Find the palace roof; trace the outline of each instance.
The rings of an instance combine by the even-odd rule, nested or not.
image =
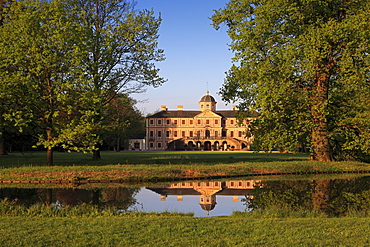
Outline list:
[[[193,118],[197,115],[203,112],[201,111],[161,111],[159,112],[154,114],[148,117],[149,118]],[[223,118],[233,117],[237,117],[237,113],[239,112],[232,110],[225,110],[223,111],[216,111],[212,112]]]

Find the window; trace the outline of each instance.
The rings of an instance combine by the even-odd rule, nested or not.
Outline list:
[[[170,137],[170,131],[166,131],[166,136],[167,138]]]
[[[239,131],[238,136],[238,137],[242,137],[242,131]]]
[[[218,119],[215,120],[215,125],[218,125]]]
[[[177,120],[174,120],[174,124],[176,125],[177,124]]]
[[[152,148],[154,147],[154,143],[150,142],[152,143],[149,143],[149,147]]]
[[[150,125],[153,125],[154,124],[154,120],[152,118],[150,121]]]
[[[185,120],[182,120],[182,124],[185,125]]]
[[[205,138],[210,138],[210,130],[206,130],[205,133]]]
[[[162,120],[158,119],[160,120],[157,120],[157,124],[160,125],[162,124]]]
[[[197,121],[198,126],[199,125],[201,124],[201,120],[199,118]]]
[[[218,131],[215,131],[214,133],[215,137],[218,137]]]
[[[224,119],[222,119],[222,125],[225,125],[226,124],[226,120]]]
[[[167,119],[166,122],[167,125],[171,124],[170,123],[170,119]]]
[[[189,134],[190,137],[193,137],[193,131],[190,131]]]
[[[185,131],[182,131],[182,137],[185,137]]]
[[[177,131],[174,131],[174,137],[177,137]]]
[[[234,124],[234,120],[230,120],[230,123],[231,125]]]
[[[153,137],[154,136],[154,132],[152,131],[150,131],[149,134],[150,137]]]
[[[157,145],[158,148],[161,148],[162,147],[162,143],[160,142],[158,142]]]
[[[192,125],[193,124],[193,120],[190,120],[190,124]]]
[[[200,137],[200,131],[197,131],[197,137]]]
[[[206,121],[207,126],[208,124],[209,126],[210,121],[208,118]]]
[[[226,130],[222,130],[222,137],[226,137],[227,131]]]
[[[234,131],[230,131],[230,137],[234,137]]]
[[[209,107],[208,103],[206,106],[207,110]]]
[[[157,134],[158,137],[161,137],[162,136],[162,132],[160,131],[158,131]]]

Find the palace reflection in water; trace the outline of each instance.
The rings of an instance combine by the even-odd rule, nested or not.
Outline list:
[[[202,209],[206,211],[206,215],[209,215],[209,212],[214,209],[217,203],[216,199],[217,195],[227,196],[231,197],[233,201],[239,201],[239,196],[246,196],[250,198],[253,190],[256,186],[260,186],[261,182],[260,180],[248,180],[246,181],[240,180],[236,181],[228,181],[224,182],[218,181],[196,182],[190,182],[174,183],[169,186],[153,187],[148,187],[146,188],[155,192],[160,195],[161,201],[165,201],[168,195],[176,195],[178,201],[182,201],[184,195],[199,195],[199,204]]]
[[[90,188],[91,189],[70,188],[66,189],[62,188],[51,189],[35,188],[26,189],[22,188],[0,188],[0,200],[6,200],[25,207],[29,207],[35,204],[54,205],[58,207],[73,206],[84,204],[96,205],[99,210],[114,209],[118,212],[139,211],[148,212],[152,211],[161,212],[165,211],[172,212],[193,212],[195,216],[209,216],[231,215],[233,211],[244,211],[251,212],[260,210],[265,211],[272,210],[285,210],[289,212],[302,210],[318,212],[332,216],[340,216],[359,211],[363,214],[370,214],[370,177],[355,177],[357,178],[306,180],[244,180],[196,182],[192,181],[140,188],[123,187],[124,185],[114,185],[122,187]]]

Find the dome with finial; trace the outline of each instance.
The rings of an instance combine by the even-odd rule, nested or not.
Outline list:
[[[209,95],[209,91],[206,91],[206,95],[203,96],[199,102],[216,102],[213,96]]]

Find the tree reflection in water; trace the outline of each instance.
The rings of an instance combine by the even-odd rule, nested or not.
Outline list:
[[[197,196],[199,200],[194,202],[209,214],[211,210],[214,216],[214,206],[220,207],[230,205],[232,201],[222,200],[222,205],[215,198],[219,196],[226,197],[232,197],[233,201],[238,201],[238,196],[246,196],[243,200],[247,212],[273,214],[283,216],[288,216],[296,213],[308,215],[319,214],[324,214],[328,216],[342,216],[354,213],[365,215],[370,214],[370,177],[359,177],[361,178],[341,179],[299,180],[253,180],[213,181],[199,182],[191,181],[151,187],[145,190],[158,194],[158,198],[154,197],[152,201],[148,201],[149,204],[155,204],[161,201],[165,201],[167,196],[177,196],[177,201],[182,202],[184,196]],[[111,210],[118,212],[126,212],[138,205],[136,197],[141,189],[137,188],[117,187],[106,187],[108,188],[78,189],[73,188],[65,189],[61,188],[53,189],[35,189],[0,188],[0,200],[6,200],[27,207],[37,204],[54,205],[61,207],[71,207],[82,204],[91,205],[100,211]]]
[[[329,216],[343,216],[353,213],[366,215],[370,214],[370,177],[360,177],[362,178],[342,179],[301,180],[262,181],[262,185],[254,189],[251,196],[247,196],[244,200],[246,206],[252,212],[278,212],[282,213],[303,212],[308,212],[328,215]]]
[[[82,204],[88,204],[97,206],[101,210],[110,209],[114,209],[122,211],[126,211],[130,207],[136,204],[135,196],[140,189],[138,188],[129,188],[120,187],[116,188],[94,189],[89,190],[81,189],[67,189],[63,188],[53,189],[30,189],[4,188],[0,189],[0,199],[14,201],[16,204],[28,207],[38,203],[42,203],[47,206],[54,204],[60,207],[81,205]]]

